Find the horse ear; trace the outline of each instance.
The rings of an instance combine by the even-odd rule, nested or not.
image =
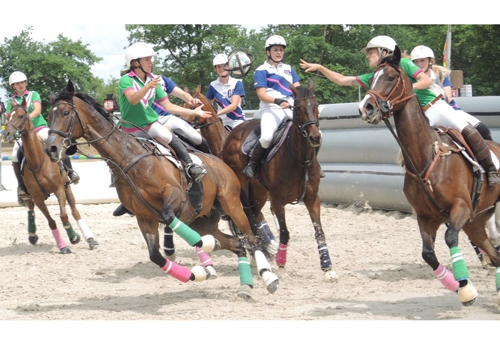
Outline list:
[[[71,80],[68,80],[68,85],[67,83],[66,90],[69,92],[67,93],[74,94],[74,86]]]
[[[309,78],[308,87],[314,94],[315,90],[315,84],[313,78],[311,78],[310,80]]]
[[[395,64],[399,64],[399,63],[401,59],[401,53],[400,49],[397,44],[395,47],[395,49],[393,54],[393,58],[392,60]]]
[[[199,94],[200,92],[201,94],[201,84],[199,84],[196,89],[195,92]]]
[[[184,92],[189,93],[190,91],[188,87],[184,87]]]
[[[291,89],[295,99],[296,96],[297,97],[298,92],[296,87],[292,84],[290,84],[290,89]]]
[[[52,104],[55,100],[56,98],[56,94],[55,96],[54,92],[51,91],[49,97],[49,98]]]
[[[26,98],[23,97],[23,102],[22,100],[21,106],[25,109],[27,109],[27,105]]]

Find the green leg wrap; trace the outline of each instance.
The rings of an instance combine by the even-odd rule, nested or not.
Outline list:
[[[76,237],[77,235],[70,222],[67,222],[64,226],[65,229],[69,238],[72,239]]]
[[[185,224],[177,218],[175,218],[169,225],[170,228],[175,232],[191,246],[193,246],[199,242],[200,242],[201,238],[201,236],[187,225]]]
[[[240,281],[241,285],[248,285],[252,287],[253,287],[253,277],[251,272],[250,263],[247,257],[239,257],[238,260],[238,266],[240,277]]]
[[[469,279],[469,273],[464,260],[463,255],[460,251],[458,247],[453,247],[451,248],[450,249],[450,254],[452,259],[453,271],[454,277],[456,281],[460,281],[462,280]]]
[[[500,289],[500,267],[497,267],[496,272],[496,290],[499,291]]]
[[[36,233],[37,228],[36,227],[34,210],[28,210],[28,231],[33,234]]]

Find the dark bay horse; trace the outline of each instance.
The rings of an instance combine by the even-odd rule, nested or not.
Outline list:
[[[281,146],[274,153],[271,145],[270,150],[272,157],[266,154],[266,160],[259,165],[256,180],[250,179],[242,172],[250,159],[243,151],[243,147],[246,140],[260,124],[260,119],[253,119],[237,126],[230,133],[224,144],[222,158],[236,173],[245,194],[249,197],[254,217],[260,221],[264,220],[261,210],[269,198],[271,206],[271,210],[279,225],[279,246],[276,256],[276,262],[282,272],[285,268],[288,244],[290,237],[285,218],[285,205],[303,201],[309,213],[314,229],[317,242],[321,268],[327,280],[333,281],[337,280],[337,275],[333,270],[321,221],[321,203],[318,193],[320,181],[320,167],[317,157],[317,150],[321,143],[321,134],[319,126],[319,103],[314,94],[314,83],[311,78],[308,86],[291,87],[294,96],[293,115],[293,120],[288,123],[280,140]]]
[[[208,154],[196,153],[192,159],[199,159],[208,173],[199,184],[188,181],[179,162],[152,141],[138,138],[119,130],[102,106],[85,93],[75,93],[73,84],[70,80],[65,89],[54,99],[50,120],[51,128],[46,147],[52,160],[59,160],[70,140],[82,137],[97,150],[106,161],[114,177],[116,190],[123,205],[134,214],[148,247],[150,260],[172,276],[182,282],[201,281],[207,278],[207,272],[202,266],[196,266],[190,270],[164,257],[160,251],[160,235],[158,230],[160,223],[166,225],[192,246],[204,252],[204,262],[211,261],[207,253],[215,249],[227,249],[237,254],[241,285],[238,295],[246,296],[253,283],[249,260],[246,255],[246,248],[255,258],[258,270],[268,291],[272,293],[278,288],[279,280],[272,270],[263,253],[255,247],[255,239],[239,199],[240,185],[234,173],[221,159]],[[229,214],[241,228],[246,238],[242,239],[222,233],[218,228],[218,208]]]
[[[446,133],[454,133],[445,129],[433,129],[429,124],[413,91],[413,87],[406,74],[399,66],[400,52],[397,48],[393,60],[384,62],[378,66],[374,73],[371,88],[359,106],[363,121],[376,125],[383,119],[392,132],[392,126],[388,120],[393,115],[396,131],[394,135],[402,150],[406,172],[404,183],[404,194],[415,211],[423,243],[422,256],[425,261],[432,269],[435,275],[449,291],[458,291],[458,299],[464,305],[471,305],[477,297],[477,290],[470,282],[468,270],[462,254],[458,246],[459,231],[463,229],[471,241],[487,253],[496,269],[496,283],[497,297],[500,305],[500,256],[488,238],[485,229],[485,224],[494,212],[494,205],[499,200],[500,186],[488,186],[480,170],[473,172],[472,165],[464,156],[463,149],[458,149],[456,142],[462,143],[460,132],[452,139]],[[453,273],[449,272],[437,259],[434,249],[437,230],[444,222],[448,226],[444,235],[453,263]],[[500,157],[500,145],[491,141],[487,141],[489,148],[495,156]]]
[[[204,106],[203,109],[212,113],[212,117],[208,118],[181,116],[180,117],[189,122],[195,129],[199,129],[200,133],[206,140],[210,149],[212,154],[218,157],[221,156],[223,145],[230,132],[223,124],[222,120],[217,116],[217,112],[212,103],[209,102],[205,95],[201,94],[201,84],[193,92],[186,88],[183,90],[190,93],[192,97],[201,101]],[[191,107],[186,102],[182,106],[189,109]]]
[[[53,193],[59,202],[60,218],[71,243],[76,244],[80,242],[80,236],[74,231],[66,211],[66,200],[70,206],[72,214],[78,225],[91,250],[98,247],[98,243],[95,239],[85,220],[81,216],[76,206],[76,202],[65,169],[58,164],[51,161],[45,153],[43,144],[38,138],[32,121],[27,111],[25,101],[20,105],[12,104],[12,108],[10,120],[6,126],[4,136],[7,141],[16,140],[21,137],[24,158],[22,170],[23,181],[31,197],[24,202],[28,209],[28,230],[30,243],[34,245],[38,242],[38,238],[35,220],[34,206],[36,205],[45,216],[61,254],[71,253],[61,235],[56,223],[49,213],[45,200]]]

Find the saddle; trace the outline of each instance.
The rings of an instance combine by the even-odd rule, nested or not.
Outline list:
[[[196,212],[198,214],[201,210],[203,206],[203,198],[204,194],[202,181],[196,182],[186,173],[183,163],[175,154],[175,153],[165,141],[158,137],[154,137],[156,143],[153,141],[141,138],[136,138],[147,150],[149,150],[158,157],[165,157],[175,165],[181,172],[181,186],[186,193],[190,202],[190,204]],[[202,161],[197,156],[191,155],[192,160],[202,166]],[[188,151],[192,152],[194,149],[187,144]],[[146,143],[146,146],[143,145]]]
[[[271,144],[263,158],[264,159],[269,162],[274,156],[283,144],[292,125],[293,125],[293,121],[287,118],[280,124],[277,130],[273,137]],[[247,156],[251,156],[256,144],[260,137],[261,133],[261,126],[259,123],[254,129],[245,139],[242,145],[241,150],[243,154]]]

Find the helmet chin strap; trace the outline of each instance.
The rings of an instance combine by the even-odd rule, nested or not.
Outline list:
[[[142,72],[146,75],[147,75],[147,72],[143,70],[145,69],[142,68],[142,66],[140,62],[140,58],[139,58],[134,61],[136,61],[140,64],[139,65],[138,67],[134,67],[131,69],[141,69]]]

